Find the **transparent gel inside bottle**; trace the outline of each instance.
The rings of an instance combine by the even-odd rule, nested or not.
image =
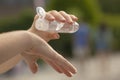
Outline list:
[[[51,21],[46,20],[45,18],[46,14],[45,10],[41,7],[37,7],[36,9],[37,15],[40,17],[36,20],[35,25],[36,29],[39,30],[51,32],[65,33],[72,33],[76,32],[79,28],[79,24],[76,22],[75,22],[72,24],[64,23],[56,21],[55,20],[50,22]]]

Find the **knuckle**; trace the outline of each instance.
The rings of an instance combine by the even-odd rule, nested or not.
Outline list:
[[[55,13],[59,11],[56,10],[53,10],[49,11],[49,13]]]
[[[65,13],[65,11],[58,11],[61,13]]]

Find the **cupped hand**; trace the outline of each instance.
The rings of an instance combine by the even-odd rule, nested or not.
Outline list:
[[[46,12],[46,14],[45,19],[49,21],[53,21],[56,20],[57,21],[66,23],[66,22],[70,24],[74,23],[73,22],[78,20],[79,19],[75,16],[71,14],[67,14],[67,13],[63,11],[59,11],[59,12],[55,10],[50,11]],[[35,23],[36,21],[39,17],[37,14],[34,18],[34,20],[32,26],[27,30],[31,32],[32,32],[41,37],[46,41],[48,42],[50,40],[55,39],[59,39],[59,37],[60,37],[58,33],[54,32],[50,32],[39,30],[38,31],[35,27]]]

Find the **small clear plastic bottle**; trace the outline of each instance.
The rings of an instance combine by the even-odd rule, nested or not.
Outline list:
[[[50,22],[51,21],[46,20],[45,18],[46,14],[45,10],[41,7],[37,7],[36,10],[38,16],[39,14],[39,18],[36,20],[35,25],[36,29],[39,30],[51,32],[64,33],[72,33],[76,32],[79,28],[79,24],[76,22],[75,22],[72,24],[64,23],[56,21],[55,20]]]

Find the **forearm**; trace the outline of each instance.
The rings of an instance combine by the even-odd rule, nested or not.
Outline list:
[[[21,58],[20,54],[26,51],[28,51],[32,49],[35,49],[32,51],[36,51],[38,54],[38,56],[46,57],[50,57],[49,58],[55,54],[52,53],[56,53],[43,39],[34,34],[27,31],[17,31],[13,32],[10,32],[1,34],[0,37],[0,45],[1,43],[0,48],[0,67],[2,67],[1,70],[4,70],[2,72],[13,67],[22,57]],[[10,65],[8,66],[4,69],[4,67],[2,66],[6,66],[4,65]],[[12,64],[7,64],[10,63]],[[43,54],[40,54],[41,53]],[[17,62],[14,62],[15,61]],[[0,72],[1,74],[1,71]]]
[[[18,62],[22,60],[23,57],[19,54],[11,58],[2,64],[0,66],[0,74],[5,72],[14,67]]]
[[[38,56],[43,59],[46,60],[46,59],[50,61],[53,61],[55,58],[55,60],[59,58],[62,58],[64,60],[62,57],[63,56],[58,55],[58,54],[52,47],[48,45],[46,41],[45,41],[40,37],[34,34],[27,31],[18,31],[14,32],[4,33],[0,35],[0,44],[1,42],[0,49],[0,68],[4,67],[5,63],[4,65],[5,62],[8,66],[9,64],[9,60],[11,64],[12,63],[10,66],[11,67],[7,67],[6,65],[5,69],[3,68],[0,73],[4,72],[4,71],[9,69],[13,67],[21,58],[22,57],[16,56],[22,53],[27,51],[30,52],[32,51],[32,54]],[[20,58],[17,61],[13,63],[13,60],[17,60],[15,59]]]
[[[0,37],[0,45],[1,43],[0,48],[0,65],[5,62],[19,54],[25,51],[26,50],[30,49],[31,44],[29,43],[31,43],[29,39],[30,39],[26,31],[16,31],[14,32],[10,32],[1,34]]]

